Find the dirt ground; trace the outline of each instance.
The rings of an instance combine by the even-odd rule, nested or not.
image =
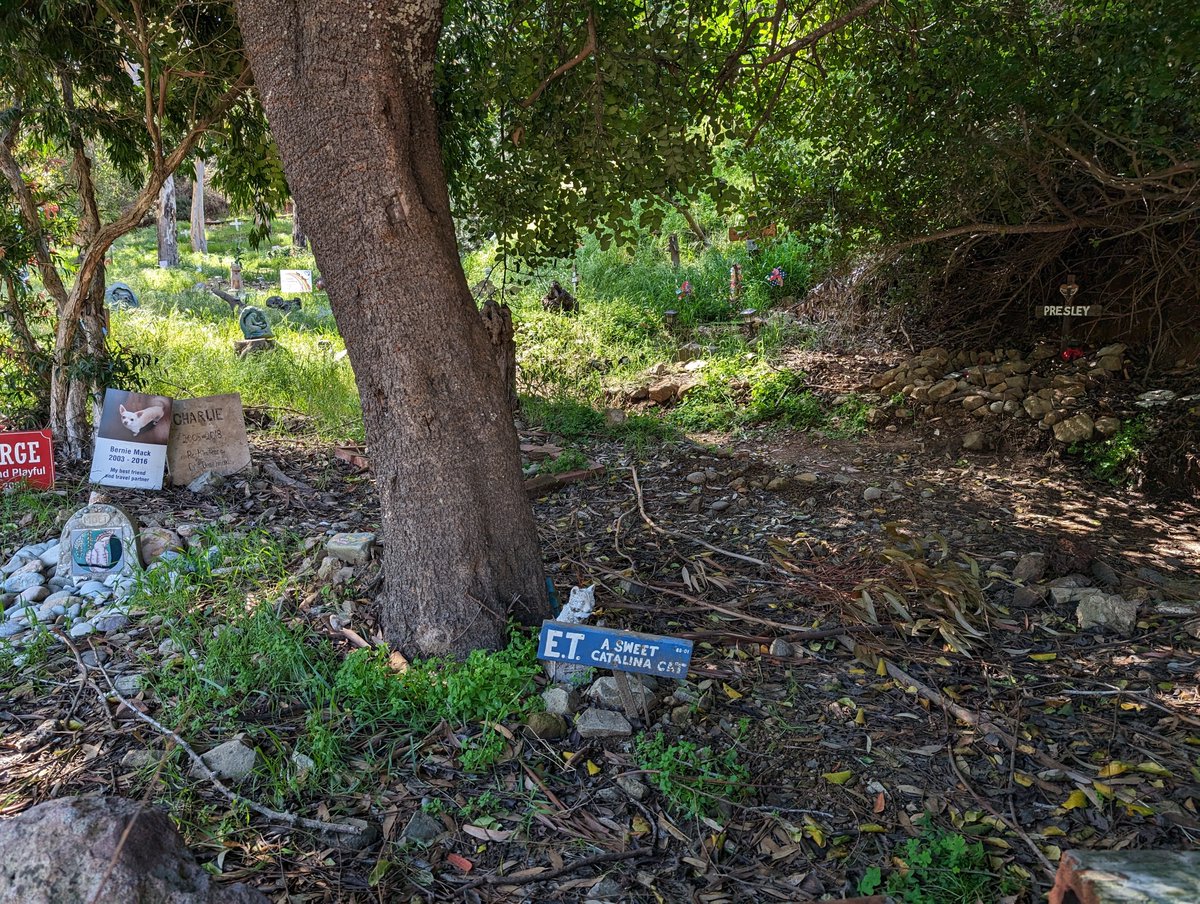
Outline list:
[[[588,450],[605,472],[536,500],[547,571],[562,597],[573,584],[597,584],[598,623],[694,639],[697,648],[686,686],[659,686],[650,729],[722,753],[733,747],[748,776],[703,818],[680,814],[639,769],[628,740],[534,740],[512,724],[510,756],[489,775],[469,775],[454,765],[452,736],[427,738],[409,762],[396,763],[375,793],[350,800],[300,800],[295,812],[356,814],[381,827],[381,841],[346,852],[258,820],[229,835],[191,826],[187,839],[223,879],[248,881],[276,901],[800,901],[851,896],[868,866],[895,867],[897,847],[920,831],[919,817],[983,843],[993,876],[1014,875],[1021,888],[1008,898],[1032,902],[1047,888],[1059,853],[1073,847],[1188,847],[1200,837],[1200,642],[1200,507],[1093,482],[1038,439],[1007,442],[996,453],[964,454],[954,430],[919,420],[847,440],[778,430],[740,437],[700,437],[637,454],[600,440]],[[160,797],[165,792],[120,763],[131,748],[163,749],[161,739],[82,690],[75,661],[64,651],[5,702],[0,717],[0,812],[12,813],[51,797],[94,791]],[[370,479],[320,445],[254,437],[255,460],[279,465],[255,481],[230,481],[214,495],[111,493],[139,518],[164,524],[202,520],[321,536],[332,526],[377,528]],[[499,797],[494,836],[481,836],[451,810],[440,813],[445,831],[428,847],[401,843],[402,831],[425,797],[466,802],[486,791]],[[1079,627],[1070,590],[1081,582],[1139,603],[1132,636]],[[363,639],[377,636],[371,599],[379,576],[369,568],[355,576],[363,600],[350,627]],[[134,669],[152,644],[109,648],[109,670]],[[1044,574],[1017,582],[1012,571],[1028,553],[1044,553]],[[844,391],[861,377],[812,369],[830,392]],[[219,817],[229,806],[201,782],[193,791]],[[87,501],[81,476],[67,471],[68,505]],[[281,733],[305,717],[279,710],[270,722]],[[324,632],[346,651],[353,645],[326,625]],[[55,727],[41,739],[29,737],[49,719]]]

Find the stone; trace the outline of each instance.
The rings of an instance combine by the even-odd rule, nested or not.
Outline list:
[[[93,624],[98,632],[108,634],[122,630],[130,625],[130,619],[125,613],[107,612],[94,615],[90,620]]]
[[[627,416],[626,412],[618,408],[606,408],[605,413],[605,424],[608,429],[617,428],[623,426],[627,423]]]
[[[613,709],[623,709],[622,699],[615,676],[604,676],[593,682],[586,692],[587,697],[598,705]],[[650,682],[635,674],[628,674],[627,677],[634,702],[639,709],[651,710],[655,702],[655,694]]]
[[[541,695],[547,712],[564,717],[573,716],[579,709],[579,695],[577,689],[552,686],[544,691]]]
[[[687,475],[686,480],[690,483],[696,485],[700,485],[704,484],[706,480],[706,474],[702,471],[694,471]]]
[[[123,576],[133,574],[138,565],[138,556],[135,527],[129,516],[118,507],[105,503],[93,503],[79,510],[68,519],[61,534],[58,572],[80,578],[103,579],[113,575]]]
[[[1136,625],[1138,606],[1137,600],[1128,600],[1116,594],[1107,594],[1097,590],[1086,590],[1078,597],[1077,618],[1081,631],[1097,628],[1111,631],[1122,636],[1130,635]]]
[[[984,434],[980,431],[970,431],[962,438],[962,448],[966,451],[983,451],[986,447],[986,439]]]
[[[1107,372],[1114,373],[1122,371],[1124,366],[1124,362],[1122,356],[1116,355],[1108,355],[1099,357],[1097,364],[1100,368]]]
[[[648,788],[643,782],[632,776],[624,775],[618,775],[614,782],[631,798],[638,801],[642,800],[648,792]]]
[[[794,655],[794,650],[793,645],[781,638],[777,638],[772,641],[769,650],[770,655],[781,658],[788,658]]]
[[[41,552],[38,557],[44,568],[53,568],[57,566],[59,558],[59,540],[56,539],[48,545],[46,549]]]
[[[220,779],[225,780],[240,781],[250,776],[256,764],[258,756],[257,751],[244,745],[240,737],[236,737],[213,748],[201,757],[205,764]],[[193,778],[206,778],[197,765],[193,764],[190,773]]]
[[[46,580],[39,572],[18,572],[5,580],[2,586],[4,593],[19,594],[31,588],[43,586]]]
[[[927,388],[926,396],[930,402],[936,403],[945,399],[954,393],[957,389],[957,381],[953,379],[944,379]]]
[[[1200,900],[1200,852],[1193,850],[1150,849],[1113,851],[1095,850],[1073,850],[1065,852],[1060,859],[1054,886],[1049,893],[1049,904],[1181,904]]]
[[[796,482],[811,485],[819,483],[820,477],[816,472],[803,472],[798,474],[794,478]]]
[[[632,736],[633,731],[632,727],[626,718],[619,713],[609,710],[592,707],[585,710],[578,716],[575,727],[581,738],[588,739],[621,738]]]
[[[528,734],[539,740],[555,740],[564,737],[568,730],[567,722],[564,716],[544,711],[529,713],[525,727]]]
[[[432,815],[419,809],[411,818],[402,833],[403,838],[423,844],[429,844],[446,831],[445,825],[438,819]]]
[[[1040,587],[1019,587],[1015,589],[1011,604],[1012,608],[1017,609],[1025,609],[1037,607],[1045,601],[1046,595],[1045,589]]]
[[[269,904],[266,896],[240,883],[219,886],[193,857],[165,811],[145,803],[117,797],[73,797],[48,801],[0,823],[0,904],[61,904],[96,901],[141,904]]]
[[[148,527],[142,529],[138,536],[139,547],[143,564],[149,566],[160,560],[168,552],[181,552],[184,548],[182,539],[174,531],[164,528],[154,528]]]
[[[1037,396],[1029,396],[1024,399],[1023,404],[1024,409],[1031,418],[1040,419],[1050,413],[1053,409],[1052,403],[1047,399]]]
[[[675,400],[681,393],[682,384],[678,379],[667,377],[651,384],[648,388],[648,395],[651,401],[660,404],[666,404]]]
[[[199,494],[207,492],[220,486],[224,479],[210,470],[202,473],[187,484],[187,489],[191,492]]]
[[[788,478],[781,476],[770,479],[766,485],[766,489],[777,492],[787,488],[789,484]]]
[[[138,770],[146,767],[155,761],[154,755],[150,751],[142,749],[130,749],[122,758],[120,762],[120,768],[128,770]]]
[[[330,538],[326,545],[327,554],[345,563],[353,565],[364,564],[370,560],[376,543],[376,534],[367,532],[357,532],[353,533],[339,533]]]
[[[37,585],[24,589],[18,595],[18,603],[36,603],[41,602],[49,596],[49,589],[43,585]]]
[[[78,621],[72,624],[68,632],[69,636],[73,639],[78,639],[89,635],[96,632],[96,627],[90,622],[85,620],[83,621]]]
[[[144,682],[143,676],[139,674],[127,674],[118,676],[113,679],[113,683],[116,690],[125,697],[135,696],[142,689]]]
[[[1091,564],[1090,568],[1092,576],[1100,585],[1110,588],[1114,588],[1119,585],[1120,579],[1116,571],[1111,566],[1099,559],[1094,559]]]
[[[1106,438],[1115,435],[1120,429],[1122,425],[1119,418],[1108,416],[1096,418],[1094,423],[1094,427],[1097,434]]]
[[[208,471],[219,476],[230,476],[251,467],[251,457],[240,394],[232,394],[175,400],[172,412],[172,426],[168,456],[172,482],[176,486],[188,485]]]
[[[1013,570],[1013,579],[1025,583],[1035,582],[1041,580],[1045,573],[1047,561],[1045,555],[1041,553],[1028,553],[1019,559]]]
[[[1085,413],[1081,413],[1074,416],[1053,424],[1053,432],[1056,440],[1067,444],[1086,441],[1091,439],[1094,431],[1094,424],[1091,418]]]
[[[879,500],[883,495],[883,490],[877,487],[868,487],[863,493],[863,500],[870,502]]]

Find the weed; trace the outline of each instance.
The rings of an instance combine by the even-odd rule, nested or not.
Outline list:
[[[23,538],[31,536],[45,536],[53,532],[58,523],[57,518],[59,508],[66,501],[63,495],[53,492],[41,492],[18,485],[13,485],[0,490],[0,547],[21,542]]]
[[[1082,454],[1082,460],[1095,476],[1117,486],[1128,481],[1133,467],[1139,460],[1151,436],[1151,429],[1144,416],[1127,421],[1112,437],[1089,443],[1073,443],[1068,451],[1073,454]]]
[[[635,753],[639,767],[647,772],[647,780],[660,790],[672,807],[693,817],[714,813],[722,800],[738,800],[744,797],[749,771],[738,763],[736,747],[731,747],[719,755],[708,747],[699,748],[691,741],[668,742],[665,736],[660,732],[652,736],[642,736],[636,744]]]
[[[993,902],[1018,890],[1016,882],[1010,877],[998,877],[988,869],[988,860],[981,841],[969,842],[963,835],[930,828],[927,818],[920,837],[908,839],[892,861],[904,864],[889,874],[885,883],[880,867],[870,867],[859,883],[858,890],[862,895],[874,895],[879,888],[897,901],[906,904],[963,904],[967,902]]]
[[[565,449],[557,458],[549,460],[543,463],[540,469],[540,473],[559,474],[586,468],[588,464],[588,460],[585,454],[577,449]]]

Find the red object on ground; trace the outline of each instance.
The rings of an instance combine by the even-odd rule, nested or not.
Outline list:
[[[1068,362],[1084,357],[1084,352],[1081,348],[1069,347],[1062,351],[1061,356],[1064,361]]]
[[[48,490],[54,488],[55,476],[53,448],[50,430],[0,433],[0,484],[23,483],[34,488]]]

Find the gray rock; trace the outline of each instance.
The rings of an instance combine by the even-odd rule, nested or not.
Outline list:
[[[1100,585],[1110,588],[1114,588],[1118,586],[1120,582],[1120,578],[1114,569],[1106,563],[1096,558],[1091,564],[1091,572],[1092,576]]]
[[[883,490],[877,487],[868,487],[863,493],[863,499],[869,502],[879,500],[883,495]]]
[[[403,832],[403,837],[421,844],[429,844],[446,831],[445,825],[438,819],[422,810],[418,810],[409,821]]]
[[[167,656],[182,654],[182,646],[172,638],[166,638],[157,646],[157,651],[160,656]]]
[[[176,532],[163,528],[146,527],[142,529],[137,537],[142,561],[146,566],[150,566],[161,559],[168,552],[179,552],[183,550],[183,541]]]
[[[1041,553],[1030,553],[1021,557],[1014,567],[1012,575],[1013,579],[1025,583],[1040,581],[1046,572],[1046,556]]]
[[[772,641],[769,650],[770,655],[782,658],[788,658],[794,655],[794,650],[793,645],[781,638],[777,638]]]
[[[68,632],[69,636],[73,639],[84,637],[96,632],[95,626],[88,621],[78,621],[72,624]]]
[[[116,690],[125,697],[135,696],[142,688],[144,681],[142,674],[125,674],[114,678],[113,683]]]
[[[43,586],[47,580],[38,572],[18,572],[5,580],[2,586],[5,593],[19,594],[23,591],[36,586]]]
[[[598,705],[613,709],[624,709],[616,678],[611,675],[596,679],[586,692],[587,697]],[[628,678],[631,694],[637,707],[649,710],[654,707],[655,697],[653,687],[639,675],[629,674]]]
[[[78,594],[82,596],[106,596],[110,593],[110,588],[100,581],[86,581],[78,587]]]
[[[130,625],[130,620],[127,614],[106,610],[93,616],[91,620],[97,631],[106,634],[122,630]]]
[[[120,762],[120,767],[127,770],[137,770],[146,767],[155,761],[154,755],[150,751],[142,749],[130,749],[122,758]]]
[[[11,620],[0,623],[0,638],[11,638],[18,634],[28,630],[27,625],[22,624],[15,620]]]
[[[1034,587],[1018,587],[1014,592],[1011,607],[1015,609],[1025,609],[1034,608],[1042,604],[1047,596],[1044,588]]]
[[[608,710],[592,707],[581,713],[576,721],[576,728],[581,738],[588,739],[619,738],[631,736],[633,729],[627,719],[619,713]]]
[[[250,776],[256,764],[258,756],[257,751],[244,745],[240,737],[236,737],[204,753],[201,758],[208,767],[219,778],[225,780],[240,781]],[[190,771],[193,778],[202,778],[206,777],[194,763]]]
[[[60,555],[59,542],[56,538],[38,557],[44,568],[54,568],[58,565]]]
[[[217,885],[193,857],[164,810],[117,797],[82,797],[51,800],[0,823],[0,904],[61,904],[96,901],[136,904],[268,904],[268,898],[242,884]]]
[[[1115,417],[1100,417],[1095,420],[1094,426],[1096,433],[1103,437],[1110,437],[1116,434],[1121,428],[1121,420]]]
[[[704,471],[695,471],[688,474],[686,477],[687,482],[696,485],[700,485],[704,484],[706,480],[706,476]]]
[[[553,686],[546,689],[541,695],[547,712],[564,717],[573,716],[579,709],[579,695],[577,689]]]
[[[213,473],[212,471],[206,471],[194,479],[187,485],[187,489],[194,493],[205,493],[220,486],[224,482],[222,477]]]
[[[592,902],[615,902],[621,900],[625,895],[623,887],[619,880],[611,876],[606,876],[594,885],[589,892],[585,904]]]
[[[376,534],[367,532],[358,532],[354,533],[337,533],[327,542],[326,551],[329,556],[351,565],[367,563],[370,559],[376,543]]]
[[[962,438],[962,448],[966,451],[983,451],[986,447],[986,439],[984,434],[980,431],[970,431]]]
[[[1053,433],[1057,441],[1067,444],[1086,441],[1091,439],[1094,431],[1094,423],[1089,415],[1081,413],[1053,424]]]
[[[1077,618],[1081,631],[1096,628],[1110,631],[1123,636],[1131,635],[1136,625],[1138,606],[1137,601],[1127,600],[1117,594],[1108,594],[1095,590],[1087,590],[1078,598]]]
[[[67,604],[66,601],[71,600],[72,596],[71,592],[67,590],[60,590],[46,597],[45,602],[53,604]]]
[[[49,589],[43,585],[26,588],[17,595],[20,602],[33,603],[43,602],[49,595]]]
[[[632,776],[620,775],[615,780],[617,785],[634,800],[641,801],[649,790],[643,782]]]

